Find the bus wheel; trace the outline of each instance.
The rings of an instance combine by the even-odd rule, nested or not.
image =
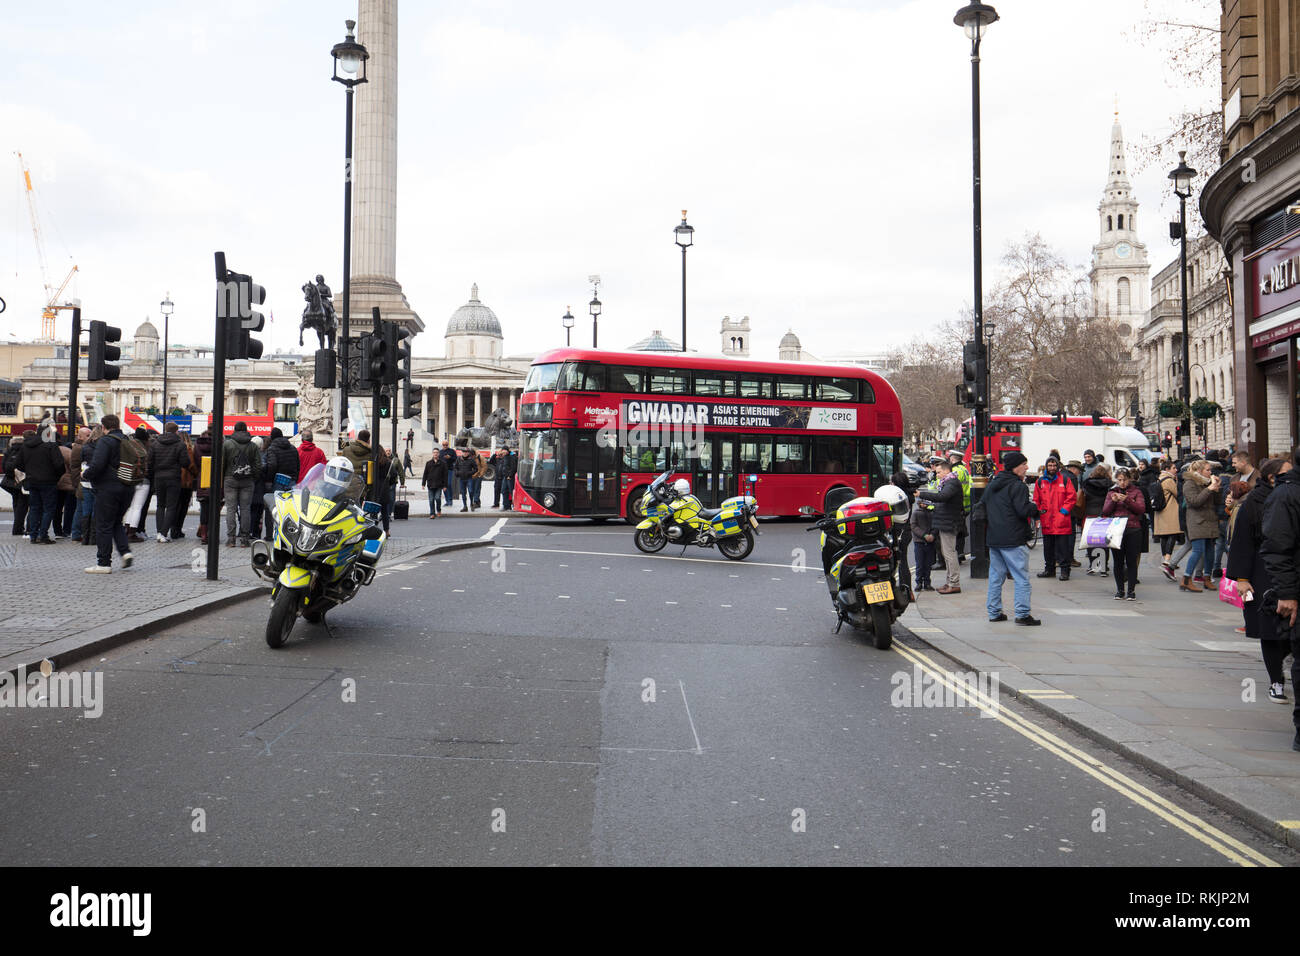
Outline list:
[[[629,493],[626,517],[627,522],[634,525],[639,524],[645,517],[641,509],[641,501],[648,490],[648,486],[637,486]]]
[[[856,496],[850,487],[838,486],[826,492],[822,509],[825,514],[832,514],[842,505]]]

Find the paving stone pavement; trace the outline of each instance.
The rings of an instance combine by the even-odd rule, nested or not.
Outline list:
[[[197,515],[191,513],[185,525],[186,538],[163,544],[153,539],[132,543],[133,567],[123,571],[115,553],[112,575],[85,574],[84,569],[95,563],[96,549],[68,539],[51,546],[33,545],[24,536],[11,536],[11,516],[0,521],[0,534],[7,536],[0,548],[0,598],[9,608],[0,631],[0,662],[11,655],[26,654],[105,625],[130,625],[133,619],[192,601],[233,596],[261,583],[250,568],[250,549],[221,547],[219,580],[209,581],[206,575],[206,547],[196,538]],[[384,564],[444,544],[452,539],[409,535],[405,527],[385,544]],[[410,530],[427,534],[430,530],[414,524]]]
[[[1199,594],[1182,592],[1159,571],[1158,554],[1143,555],[1136,603],[1114,601],[1114,578],[1073,571],[1070,582],[1032,577],[1042,568],[1041,552],[1031,551],[1032,612],[1043,624],[1032,628],[987,621],[987,580],[972,580],[964,566],[961,594],[946,596],[924,591],[898,623],[969,668],[999,673],[1001,692],[1027,700],[1294,846],[1300,846],[1300,754],[1293,751],[1292,703],[1282,707],[1267,700],[1268,680],[1258,643],[1233,630],[1242,623],[1241,611],[1219,601],[1214,589]],[[1003,610],[1013,618],[1011,581],[1003,587]],[[1295,701],[1288,677],[1287,695]],[[1045,700],[1041,693],[1060,692]]]

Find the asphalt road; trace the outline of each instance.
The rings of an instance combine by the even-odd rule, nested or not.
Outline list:
[[[103,715],[93,719],[71,710],[0,709],[0,864],[853,864],[1058,866],[1296,864],[1299,858],[1213,808],[1040,716],[1004,702],[994,719],[957,697],[952,706],[893,706],[901,685],[944,659],[910,638],[883,652],[848,631],[837,634],[811,536],[799,522],[767,523],[750,559],[735,563],[693,548],[699,558],[639,555],[626,524],[553,523],[511,518],[488,547],[404,563],[386,573],[322,627],[299,623],[286,648],[272,652],[263,640],[268,603],[258,600],[216,612],[82,664],[105,673]],[[476,538],[495,526],[484,519],[443,517],[437,534]],[[811,570],[798,570],[804,547]],[[1114,787],[1118,773],[1135,786]]]

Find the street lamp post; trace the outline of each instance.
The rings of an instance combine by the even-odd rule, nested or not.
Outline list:
[[[571,345],[571,331],[575,323],[575,319],[571,312],[571,307],[566,306],[566,312],[562,318],[562,324],[566,332],[566,347]]]
[[[347,415],[349,392],[350,277],[352,190],[353,106],[354,87],[366,81],[366,63],[369,54],[364,46],[355,41],[354,32],[356,21],[345,20],[347,32],[345,40],[333,46],[331,52],[334,63],[333,79],[346,87],[344,222],[343,251],[343,301],[340,351],[341,381],[341,399],[335,416],[339,431],[335,440],[341,439],[343,417]]]
[[[1185,163],[1185,151],[1179,151],[1180,164],[1168,174],[1174,185],[1174,191],[1180,201],[1180,214],[1176,229],[1180,243],[1180,269],[1182,336],[1183,394],[1184,409],[1182,432],[1187,441],[1187,449],[1191,448],[1190,421],[1190,405],[1191,401],[1187,275],[1186,200],[1191,194],[1191,183],[1197,172]],[[1180,439],[1179,448],[1180,456],[1184,450]]]
[[[682,253],[682,334],[681,351],[686,352],[686,251],[693,243],[693,227],[687,223],[687,211],[682,209],[682,221],[674,230],[676,243],[681,247]]]
[[[973,257],[974,293],[973,307],[974,335],[977,350],[983,348],[982,283],[982,226],[980,136],[980,90],[979,81],[980,45],[987,28],[1000,17],[991,5],[973,1],[960,9],[954,17],[954,23],[962,28],[971,43],[972,109]],[[987,392],[988,368],[987,358],[984,364],[984,382],[977,384],[975,411],[975,445],[972,457],[972,510],[981,497],[990,476],[990,465],[985,452],[985,441],[988,424]],[[972,578],[987,578],[988,572],[984,523],[972,520],[971,535],[972,554],[971,567]]]
[[[593,349],[597,347],[598,342],[597,338],[598,324],[598,319],[601,312],[602,305],[599,299],[594,296],[589,305],[589,311],[592,317],[593,325]]]
[[[163,377],[163,394],[162,413],[163,431],[166,431],[167,416],[169,412],[168,375],[169,323],[169,319],[174,310],[174,305],[171,301],[168,292],[160,304],[160,311],[164,319]]]

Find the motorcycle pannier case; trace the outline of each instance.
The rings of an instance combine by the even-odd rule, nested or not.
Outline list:
[[[836,531],[840,536],[862,541],[876,539],[888,532],[892,524],[892,516],[889,504],[882,500],[860,496],[845,503],[836,511]]]

